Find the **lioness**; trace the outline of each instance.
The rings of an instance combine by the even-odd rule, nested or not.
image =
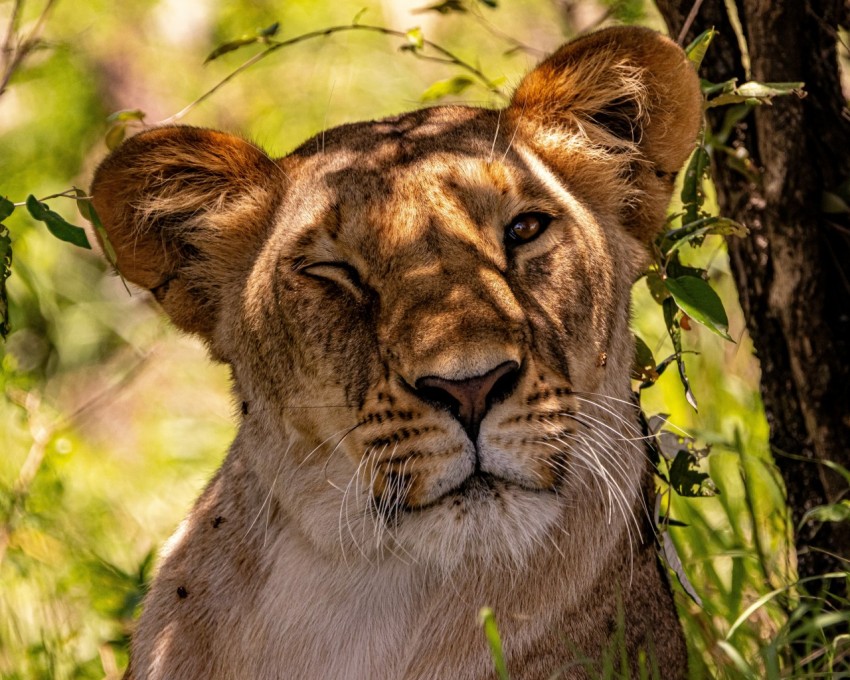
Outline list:
[[[588,35],[564,46],[527,75],[504,110],[446,106],[335,128],[277,161],[237,136],[192,127],[163,127],[132,137],[100,165],[91,191],[125,277],[150,291],[178,327],[203,337],[215,358],[230,365],[243,418],[227,459],[166,548],[133,639],[129,679],[491,679],[495,672],[476,618],[482,605],[496,610],[510,673],[517,679],[586,677],[580,660],[600,658],[619,634],[629,659],[677,679],[686,671],[686,649],[642,500],[649,464],[634,434],[629,375],[633,344],[629,329],[629,289],[646,262],[648,244],[663,222],[675,175],[693,147],[701,116],[699,81],[681,49],[665,37],[643,28],[615,28]]]

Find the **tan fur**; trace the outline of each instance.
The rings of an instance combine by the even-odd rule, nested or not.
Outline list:
[[[513,678],[585,677],[580,658],[598,658],[612,646],[618,621],[624,621],[624,650],[633,664],[643,651],[672,679],[685,675],[686,656],[669,589],[657,564],[652,533],[641,499],[648,466],[636,436],[628,379],[632,348],[628,317],[630,286],[645,262],[647,241],[661,226],[674,175],[692,148],[701,115],[698,82],[682,51],[669,40],[642,28],[604,30],[563,47],[525,78],[505,111],[442,107],[326,131],[321,149],[311,142],[276,162],[245,141],[217,132],[181,127],[154,129],[126,142],[97,170],[93,196],[126,277],[153,292],[177,325],[204,337],[216,358],[229,363],[244,417],[226,461],[168,545],[133,639],[129,678],[479,679],[495,677],[476,615],[483,605],[495,608]],[[488,411],[474,426],[438,403],[422,386],[478,385],[491,375]],[[552,224],[535,240],[511,247],[504,231],[522,213],[548,213]]]

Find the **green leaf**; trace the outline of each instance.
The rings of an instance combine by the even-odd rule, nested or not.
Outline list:
[[[12,244],[9,232],[5,225],[0,224],[0,338],[5,340],[9,333],[10,329],[8,302],[6,285],[6,281],[11,274],[12,256],[13,258]]]
[[[721,300],[717,294],[705,280],[692,276],[685,276],[677,278],[669,278],[665,280],[665,285],[672,295],[678,307],[692,319],[705,326],[727,340],[732,340],[728,333],[728,319]]]
[[[76,198],[76,202],[78,210],[81,216],[89,222],[93,221],[92,215],[93,209],[91,206],[90,199],[84,191],[76,187],[72,187]]]
[[[351,24],[354,26],[358,25],[359,21],[368,10],[368,7],[363,7],[356,13],[352,20]]]
[[[674,355],[678,370],[681,382],[685,391],[686,399],[695,411],[698,410],[697,402],[691,389],[684,362],[681,341],[681,330],[677,319],[678,309],[675,299],[671,297],[663,301],[662,306],[665,322],[674,350]],[[659,365],[659,375],[661,372],[661,366]]]
[[[497,677],[501,680],[509,680],[509,677],[506,666],[500,637],[493,610],[487,607],[483,607],[479,613],[479,618],[489,647],[496,671]]]
[[[26,207],[32,217],[37,221],[44,222],[50,232],[58,239],[86,249],[92,248],[83,229],[67,222],[57,213],[49,209],[47,205],[39,201],[31,194],[26,200]]]
[[[415,50],[422,50],[424,47],[424,35],[420,27],[415,27],[406,31],[405,35],[411,47]]]
[[[421,96],[421,101],[424,102],[437,100],[450,95],[456,95],[461,93],[474,84],[473,80],[465,76],[456,76],[450,79],[438,81],[432,84]]]
[[[126,126],[124,123],[115,125],[109,129],[105,137],[105,143],[110,151],[114,150],[118,147],[125,137],[126,133]]]
[[[670,296],[670,294],[665,285],[660,275],[657,271],[648,271],[646,278],[646,283],[652,297],[658,304],[662,304],[664,300]]]
[[[110,123],[127,122],[135,120],[139,121],[143,121],[146,115],[145,112],[138,109],[128,110],[120,110],[109,115],[106,120]]]
[[[706,149],[701,145],[694,150],[688,163],[685,173],[681,195],[683,205],[685,213],[683,220],[684,224],[695,222],[700,218],[700,210],[704,202],[703,181],[710,166],[710,159]]]
[[[706,220],[704,226],[684,232],[678,238],[669,248],[666,253],[668,257],[687,243],[697,246],[701,245],[706,236],[713,235],[744,237],[748,234],[747,228],[739,223],[728,218],[718,217],[711,217]],[[684,230],[691,225],[687,225],[681,229]]]
[[[261,42],[261,36],[251,36],[234,40],[220,45],[211,52],[205,59],[203,63],[206,64],[220,57],[225,54],[232,52],[244,46]]]
[[[0,222],[1,222],[10,216],[14,212],[15,208],[14,203],[5,197],[0,197]]]
[[[838,503],[813,507],[805,513],[800,523],[800,528],[809,521],[828,522],[843,522],[850,521],[850,500],[844,500]]]
[[[727,91],[708,101],[705,107],[710,108],[732,104],[743,103],[755,105],[769,103],[774,96],[784,96],[795,94],[801,98],[805,95],[803,82],[784,82],[764,83],[749,81],[739,86],[733,86],[731,90]]]
[[[710,478],[707,473],[700,471],[698,459],[690,452],[684,449],[678,452],[669,469],[669,480],[671,485],[680,496],[689,497],[699,497],[712,494],[703,492],[704,484]]]
[[[698,70],[702,62],[708,48],[715,36],[717,35],[717,31],[713,27],[708,29],[695,38],[685,49],[688,58],[696,70]]]
[[[656,370],[656,363],[652,351],[640,336],[635,335],[635,352],[633,360],[631,377],[644,383],[653,383],[658,378],[658,374]]]

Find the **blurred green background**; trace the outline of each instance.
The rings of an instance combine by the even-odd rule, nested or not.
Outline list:
[[[14,243],[14,272],[8,283],[13,330],[1,352],[3,397],[0,407],[0,674],[4,678],[118,678],[126,662],[126,641],[157,552],[221,460],[235,428],[226,367],[209,362],[201,343],[173,331],[142,292],[127,293],[99,256],[58,242],[19,210],[7,221]],[[215,46],[280,21],[280,39],[336,24],[347,24],[365,7],[359,21],[405,31],[415,26],[509,90],[542,55],[587,28],[625,21],[663,28],[654,7],[642,1],[546,0],[488,3],[467,0],[467,13],[414,13],[429,0],[240,1],[206,0],[67,0],[54,3],[40,33],[43,39],[0,97],[0,193],[17,202],[89,184],[94,166],[104,157],[108,114],[121,109],[143,109],[148,124],[165,119],[205,92],[260,48],[249,47],[204,65],[204,58]],[[713,448],[704,462],[721,494],[712,498],[672,499],[674,516],[689,526],[670,528],[686,571],[703,602],[701,607],[676,588],[692,654],[694,676],[739,677],[738,653],[758,676],[773,664],[770,647],[787,627],[788,599],[777,598],[758,608],[725,645],[729,625],[761,596],[794,580],[794,566],[782,488],[767,451],[767,429],[758,392],[758,365],[737,304],[722,241],[710,239],[698,252],[686,248],[685,259],[704,264],[726,304],[734,345],[695,325],[685,336],[688,369],[701,407],[698,414],[687,405],[674,368],[642,396],[646,413],[669,413],[671,422]],[[405,41],[353,31],[283,49],[237,77],[181,121],[243,133],[277,156],[326,127],[398,113],[420,105],[421,94],[436,81],[459,75],[457,68],[418,59],[398,49]],[[660,311],[641,281],[636,286],[634,327],[661,359],[671,353]],[[487,89],[475,85],[451,100],[491,107],[499,102]],[[25,35],[42,12],[44,2],[24,2],[20,29]],[[74,223],[83,223],[72,201],[57,198],[50,205]],[[17,2],[0,1],[0,30],[4,31]]]

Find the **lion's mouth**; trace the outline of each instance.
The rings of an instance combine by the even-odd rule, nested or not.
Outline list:
[[[478,469],[472,472],[458,485],[423,503],[412,503],[409,499],[405,499],[400,502],[400,510],[408,514],[419,513],[440,506],[448,505],[455,507],[500,500],[503,493],[509,490],[537,494],[552,493],[556,490],[540,487],[532,487],[517,480],[504,478]]]

